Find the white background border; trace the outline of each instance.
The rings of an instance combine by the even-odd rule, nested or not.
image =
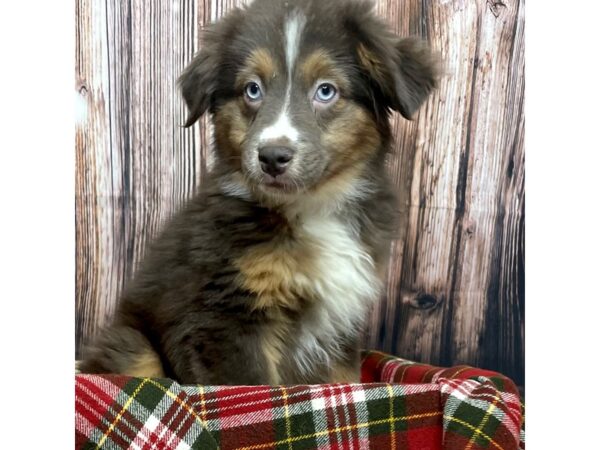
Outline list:
[[[0,204],[0,334],[3,398],[0,410],[4,432],[0,442],[3,448],[30,448],[34,445],[70,449],[74,441],[74,223],[74,52],[75,30],[74,1],[40,2],[5,2],[0,9]],[[599,50],[600,19],[597,2],[527,1],[526,8],[526,361],[527,447],[531,449],[585,449],[597,442],[600,418],[597,369],[600,321],[598,281],[600,277],[600,139]]]
[[[0,324],[0,354],[2,397],[0,412],[2,433],[0,447],[8,449],[42,448],[71,449],[74,445],[74,239],[74,182],[75,178],[74,123],[75,4],[71,1],[34,1],[30,2],[3,2],[0,8]]]

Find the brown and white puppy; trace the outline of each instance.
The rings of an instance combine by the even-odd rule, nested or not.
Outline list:
[[[225,384],[287,384],[355,381],[359,379],[358,340],[366,313],[380,293],[397,214],[396,201],[384,168],[391,138],[388,116],[391,108],[410,118],[436,84],[436,66],[426,46],[412,39],[398,39],[372,11],[372,5],[361,0],[295,1],[257,0],[248,7],[234,10],[205,33],[202,49],[182,75],[179,83],[189,110],[188,127],[208,110],[214,122],[216,163],[197,196],[176,216],[149,250],[145,260],[121,298],[116,319],[88,349],[80,368],[82,372],[112,372],[143,376],[167,376],[184,383]]]

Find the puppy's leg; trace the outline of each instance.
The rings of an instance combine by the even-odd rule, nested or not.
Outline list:
[[[331,383],[360,383],[360,368],[359,364],[354,364],[350,365],[346,362],[338,362],[332,367],[331,376]]]
[[[350,366],[343,364],[336,364],[332,369],[331,379],[332,379],[331,383],[360,383],[360,368],[357,366]]]
[[[279,355],[270,347],[265,345],[265,341],[259,332],[246,332],[240,333],[239,329],[232,327],[219,332],[207,334],[203,333],[197,336],[198,342],[189,342],[184,339],[169,343],[166,353],[167,358],[172,362],[172,369],[177,375],[177,380],[184,384],[197,383],[223,385],[260,385],[279,384],[277,365]]]
[[[130,327],[116,325],[103,330],[93,344],[85,349],[83,358],[78,368],[81,373],[110,373],[128,375],[138,377],[164,377],[164,371],[159,357],[143,334]]]
[[[343,357],[333,362],[331,369],[330,376],[331,383],[359,383],[361,374],[360,369],[360,353],[358,349],[358,344],[349,346],[345,349],[345,353]]]

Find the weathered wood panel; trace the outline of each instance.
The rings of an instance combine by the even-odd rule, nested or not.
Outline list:
[[[164,2],[79,0],[77,4],[76,84],[77,94],[87,106],[77,123],[76,216],[77,277],[76,288],[76,329],[78,346],[112,315],[118,294],[143,254],[146,243],[156,234],[162,223],[197,187],[201,174],[207,170],[208,158],[209,127],[183,129],[185,109],[177,93],[176,78],[198,49],[199,28],[211,20],[211,8],[194,1]]]
[[[524,339],[524,186],[523,112],[524,66],[523,51],[524,1],[428,0],[378,0],[377,9],[399,34],[423,36],[441,55],[447,70],[440,87],[411,123],[394,115],[395,151],[388,167],[400,193],[400,206],[405,212],[398,239],[394,244],[384,299],[371,314],[365,345],[436,364],[470,363],[503,371],[523,383]],[[199,29],[241,2],[226,0],[184,0],[165,2],[79,0],[77,4],[77,49],[76,88],[87,112],[77,125],[77,293],[77,346],[112,314],[118,293],[162,223],[193,192],[210,164],[210,128],[205,117],[200,127],[181,129],[185,111],[175,87],[176,77],[198,49]]]
[[[408,212],[402,239],[395,244],[385,302],[372,314],[370,344],[412,358],[440,364],[470,363],[500,369],[523,382],[523,246],[524,206],[523,107],[523,4],[519,3],[466,2],[430,2],[404,7],[403,14],[391,14],[401,22],[397,28],[425,37],[441,54],[447,70],[440,89],[421,111],[414,125],[399,124],[397,138],[400,147],[390,167],[393,174],[398,174],[402,205]],[[393,4],[382,4],[382,12],[393,10]]]

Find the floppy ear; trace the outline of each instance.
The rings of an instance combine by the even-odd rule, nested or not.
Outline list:
[[[439,74],[439,62],[424,42],[414,38],[407,38],[401,39],[394,35],[383,22],[376,17],[372,10],[372,5],[366,2],[357,2],[348,11],[347,24],[356,41],[356,55],[361,68],[374,85],[382,98],[386,106],[400,112],[406,118],[410,119],[432,91],[437,85]]]
[[[424,42],[413,38],[406,38],[398,41],[395,46],[395,50],[398,56],[397,66],[390,69],[394,72],[395,89],[397,105],[396,109],[406,118],[411,118],[417,110],[437,86],[439,74],[439,63]]]
[[[219,86],[220,70],[223,65],[223,59],[227,45],[234,33],[241,13],[240,9],[233,9],[227,16],[204,31],[202,48],[179,77],[178,83],[188,109],[188,116],[184,126],[188,127],[198,120],[202,114],[209,110],[213,110],[215,99],[215,94]]]
[[[188,115],[184,126],[188,127],[197,121],[200,117],[210,106],[212,102],[212,97],[216,89],[217,76],[218,58],[214,51],[206,45],[182,73],[179,79],[179,85],[188,109]]]

